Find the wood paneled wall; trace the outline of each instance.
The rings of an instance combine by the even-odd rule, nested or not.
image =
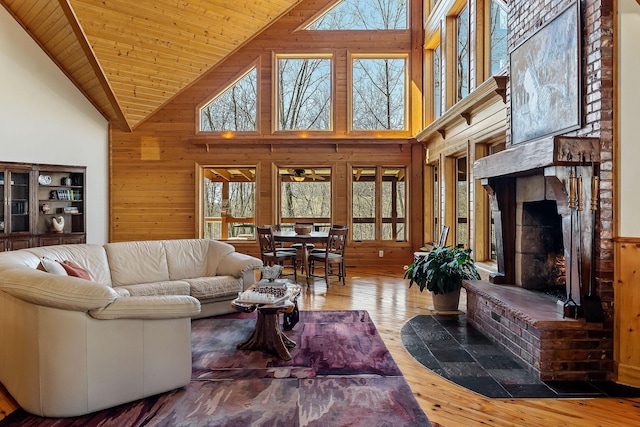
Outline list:
[[[421,44],[411,31],[375,32],[303,32],[293,31],[317,12],[328,1],[310,0],[302,3],[270,28],[160,109],[155,115],[131,132],[124,132],[112,127],[110,150],[111,241],[124,241],[145,239],[190,238],[197,236],[196,172],[198,165],[257,165],[258,201],[257,223],[272,223],[276,221],[275,204],[276,200],[275,167],[292,167],[331,166],[333,187],[332,220],[336,223],[349,223],[350,182],[348,176],[350,165],[406,166],[409,172],[409,213],[411,238],[409,242],[367,243],[351,242],[347,250],[347,264],[379,263],[378,250],[384,250],[384,262],[403,264],[411,262],[413,249],[422,246],[423,224],[422,166],[425,158],[422,146],[410,138],[410,131],[392,132],[381,135],[352,135],[347,132],[347,59],[349,53],[406,53],[410,56],[420,56]],[[335,56],[334,132],[313,135],[272,133],[271,95],[272,91],[271,69],[274,53],[297,53],[332,52]],[[196,134],[196,107],[208,100],[256,61],[259,65],[260,135],[227,139]],[[233,242],[238,250],[258,255],[257,242]],[[421,11],[412,10],[412,20],[416,21],[419,34]],[[410,81],[414,98],[416,87],[421,92],[421,81]],[[421,69],[421,61],[412,60],[412,68]],[[410,76],[420,76],[415,71]]]
[[[640,346],[638,346],[640,330],[640,238],[635,238],[618,239],[615,244],[614,304],[615,309],[614,330],[614,356],[618,382],[638,387],[640,383]]]

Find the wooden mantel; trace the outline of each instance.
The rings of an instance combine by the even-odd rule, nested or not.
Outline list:
[[[513,175],[525,173],[549,166],[568,165],[581,165],[600,162],[600,147],[598,138],[588,137],[576,137],[556,136],[531,142],[514,145],[501,152],[476,160],[473,168],[474,178],[479,179]]]

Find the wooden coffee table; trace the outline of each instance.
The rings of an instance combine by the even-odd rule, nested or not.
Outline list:
[[[291,355],[289,349],[295,347],[296,343],[287,337],[280,326],[279,321],[279,314],[285,314],[284,326],[286,330],[291,330],[297,321],[298,310],[297,303],[297,298],[300,293],[300,285],[289,285],[289,294],[288,298],[281,302],[276,304],[254,304],[239,302],[235,300],[231,303],[235,310],[242,312],[252,312],[257,310],[257,316],[255,328],[250,337],[243,342],[238,344],[237,348],[243,350],[263,351],[273,354],[284,360],[291,360]]]

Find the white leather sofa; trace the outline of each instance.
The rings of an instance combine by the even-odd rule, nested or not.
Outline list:
[[[191,318],[231,312],[230,301],[254,281],[254,269],[263,264],[259,259],[235,252],[233,246],[213,240],[192,239],[112,243],[103,246],[90,244],[40,247],[0,253],[0,381],[23,409],[34,414],[51,417],[77,416],[185,386],[191,379]],[[43,256],[47,260],[71,261],[88,272],[91,280],[43,271]]]

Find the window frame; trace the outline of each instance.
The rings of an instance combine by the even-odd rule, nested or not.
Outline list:
[[[228,241],[256,241],[255,225],[257,221],[260,191],[259,182],[260,168],[259,164],[249,165],[233,165],[225,163],[221,164],[200,164],[196,163],[196,171],[195,175],[196,181],[197,225],[197,234],[199,238],[205,238],[205,232],[207,222],[216,222],[219,220],[221,224],[221,234],[220,238],[215,240]],[[255,173],[252,181],[247,181],[254,183],[254,217],[231,217],[232,221],[225,220],[223,214],[219,219],[216,217],[205,217],[205,203],[204,198],[205,194],[204,187],[204,180],[206,177],[206,169],[254,169]],[[252,238],[242,239],[228,239],[227,229],[223,226],[226,223],[254,224],[253,234]],[[226,180],[227,183],[242,181]]]
[[[322,32],[338,31],[406,31],[410,29],[411,23],[411,13],[413,0],[407,0],[406,20],[406,27],[403,29],[354,29],[356,30],[348,29],[313,29],[308,28],[325,15],[333,12],[333,10],[339,7],[343,0],[333,0],[323,9],[317,12],[296,29],[296,31],[324,31]]]
[[[235,75],[233,79],[216,91],[208,98],[196,106],[195,123],[195,135],[219,136],[227,139],[239,136],[254,136],[260,134],[261,98],[260,59],[257,59],[244,68],[240,72]],[[201,130],[201,110],[208,104],[220,96],[250,73],[255,68],[256,72],[256,129],[252,131],[209,131]]]
[[[472,90],[471,85],[471,78],[472,68],[471,64],[472,58],[471,51],[472,53],[472,33],[471,29],[472,25],[471,19],[472,15],[470,6],[468,2],[465,2],[459,9],[453,18],[453,57],[451,63],[455,77],[453,80],[453,104],[454,104],[460,101],[470,94]],[[460,79],[458,74],[458,70],[460,65],[459,50],[460,43],[459,38],[459,23],[460,17],[465,10],[467,15],[467,23],[466,27],[467,37],[467,43],[466,66],[467,70],[466,77],[466,94],[461,94],[458,98],[460,87]]]
[[[500,69],[495,72],[492,71],[492,59],[493,61],[492,52],[493,54],[492,46],[491,30],[492,18],[492,4],[495,2],[506,12],[508,21],[508,13],[509,7],[507,2],[503,0],[485,0],[485,4],[487,5],[485,14],[486,16],[486,30],[485,34],[486,40],[485,46],[487,51],[485,69],[487,76],[500,75],[506,71],[506,68],[509,62],[508,39],[505,54],[505,64]]]
[[[423,96],[424,102],[424,123],[428,124],[436,120],[444,114],[446,102],[446,80],[443,72],[445,69],[446,47],[442,44],[443,40],[442,28],[438,20],[438,24],[434,29],[432,33],[427,39],[424,46],[423,55],[424,67],[423,71],[424,79],[423,84],[425,95],[429,89],[428,95]],[[436,107],[435,86],[436,82],[435,55],[436,49],[439,49],[440,64],[439,71],[440,92],[439,101],[439,112]]]
[[[471,220],[470,215],[471,211],[470,206],[470,193],[471,188],[469,164],[469,159],[468,152],[455,158],[454,166],[455,180],[454,210],[455,222],[454,220],[455,232],[454,230],[455,245],[465,245],[465,247],[469,247],[471,243]],[[458,177],[459,173],[458,165],[464,160],[465,170],[465,179],[461,181]],[[464,182],[465,188],[465,195],[464,206],[461,206],[461,201],[459,183]],[[466,219],[466,233],[462,234],[460,231],[461,218]],[[462,207],[466,213],[466,217],[459,216],[459,212]]]
[[[334,165],[313,165],[296,163],[294,164],[283,164],[273,165],[275,191],[274,195],[275,201],[274,205],[276,210],[275,214],[276,224],[291,224],[297,221],[302,222],[311,222],[321,224],[326,224],[331,225],[333,220],[333,215],[335,203],[334,197],[335,191],[335,180],[331,178],[334,176],[335,170]],[[284,175],[280,170],[293,170],[296,169],[303,169],[307,170],[314,169],[330,169],[329,180],[330,193],[329,198],[330,204],[329,213],[329,217],[282,217],[283,202],[282,187]]]
[[[409,214],[410,167],[404,164],[400,165],[391,165],[387,164],[381,165],[349,164],[348,170],[349,178],[349,204],[348,208],[349,214],[349,221],[351,225],[351,237],[354,242],[363,243],[378,243],[383,242],[387,245],[391,244],[406,243],[409,239]],[[383,217],[383,199],[382,201],[384,172],[386,169],[395,169],[404,170],[404,175],[403,180],[405,189],[404,192],[404,204],[405,210],[401,223],[404,224],[404,235],[402,240],[393,239],[389,240],[383,240],[383,224],[392,222],[393,217],[387,218]],[[365,221],[369,218],[354,218],[353,199],[354,171],[359,169],[375,169],[375,212],[373,221]],[[373,222],[375,229],[375,237],[371,240],[357,240],[353,237],[355,232],[354,225],[360,223],[368,223]]]
[[[336,89],[336,55],[334,51],[326,52],[304,53],[283,53],[274,51],[272,54],[272,91],[271,104],[272,134],[286,136],[300,136],[304,137],[311,136],[325,136],[330,133],[335,133],[335,111]],[[313,59],[328,59],[330,62],[330,94],[329,99],[330,103],[329,108],[329,129],[324,130],[318,129],[312,129],[308,130],[302,129],[293,129],[291,130],[279,129],[279,107],[280,99],[279,92],[280,82],[279,59],[292,59],[296,60]]]
[[[408,52],[366,53],[359,52],[355,53],[349,51],[347,55],[347,103],[347,133],[351,135],[382,135],[389,137],[394,135],[403,136],[409,135],[410,131],[410,117],[409,113],[410,97],[409,87],[410,83],[410,55]],[[353,73],[354,69],[353,65],[354,61],[362,59],[367,60],[404,59],[404,79],[403,83],[404,87],[404,104],[403,119],[404,125],[403,129],[353,129],[353,97],[354,93],[353,86],[354,82]]]

